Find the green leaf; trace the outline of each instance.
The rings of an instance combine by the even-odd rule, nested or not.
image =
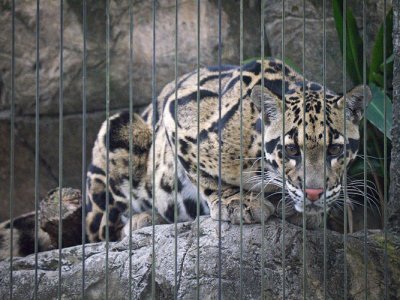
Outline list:
[[[381,73],[381,67],[384,63],[384,54],[383,35],[384,37],[383,30],[383,23],[381,26],[376,37],[375,43],[373,47],[370,64],[369,71],[369,81],[374,82],[373,73]],[[387,62],[393,61],[393,46],[392,41],[393,19],[393,8],[388,13],[386,17],[386,56],[388,57]]]
[[[391,80],[393,76],[393,72],[394,56],[392,53],[387,59],[386,62],[386,70],[387,78],[389,81]],[[383,61],[379,68],[382,75],[383,77],[384,71],[384,63]],[[382,86],[380,87],[383,87],[383,83]]]
[[[354,17],[352,13],[348,7],[346,7],[346,69],[355,85],[361,84],[363,80],[362,71],[362,61],[363,41],[359,34],[358,28]],[[343,24],[343,5],[342,1],[337,0],[333,0],[333,11],[336,28],[339,36],[340,46],[343,57],[343,47],[344,49],[343,40],[344,35]]]
[[[359,176],[363,174],[364,172],[364,159],[360,157],[357,157],[356,159],[351,165],[349,169],[349,175],[354,176]],[[380,164],[379,159],[377,159],[369,158],[367,164],[366,172],[369,174],[372,173],[371,166],[372,166],[374,172],[379,176],[383,177],[383,171]]]
[[[384,84],[384,80],[383,76],[379,73],[373,72],[371,77],[371,83],[375,84],[380,87],[383,87]]]
[[[394,55],[393,53],[386,59],[386,63],[387,65],[394,62]],[[384,63],[383,61],[382,64],[380,66],[382,71],[383,71]]]
[[[384,126],[385,122],[384,115],[384,103],[386,99],[386,133],[387,137],[391,140],[390,130],[392,126],[392,105],[391,100],[386,96],[385,98],[383,91],[373,83],[369,84],[372,94],[372,99],[367,109],[366,115],[368,120],[377,128],[384,134]]]
[[[296,64],[295,64],[290,60],[287,58],[285,58],[285,64],[286,64],[297,72],[297,73],[302,74],[302,73],[299,68],[298,68]],[[250,58],[243,61],[243,65],[244,64],[257,60],[261,60],[261,57],[252,57],[254,58]],[[279,57],[266,57],[264,58],[265,60],[270,59],[278,59],[283,60]]]

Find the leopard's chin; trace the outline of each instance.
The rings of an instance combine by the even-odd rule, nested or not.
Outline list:
[[[323,205],[317,205],[313,203],[309,204],[306,204],[305,209],[306,215],[314,216],[319,215],[323,215],[324,213],[324,209]],[[303,208],[303,202],[297,202],[299,203],[295,203],[294,207],[297,212],[302,213],[303,213],[304,209]],[[327,213],[330,209],[330,207],[326,207],[326,208]]]

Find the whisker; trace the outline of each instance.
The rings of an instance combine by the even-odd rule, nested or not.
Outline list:
[[[365,157],[374,159],[378,160],[382,160],[385,158],[379,157],[368,155]],[[364,155],[362,154],[357,154],[356,157],[360,157],[360,158],[364,159]]]

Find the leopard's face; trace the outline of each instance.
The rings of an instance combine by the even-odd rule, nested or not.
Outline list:
[[[266,175],[265,182],[281,186],[285,177],[285,188],[287,196],[287,205],[293,205],[296,211],[301,212],[305,210],[308,215],[321,214],[324,210],[324,200],[326,196],[327,210],[342,198],[342,181],[344,171],[356,156],[360,137],[358,124],[363,114],[363,87],[357,87],[346,95],[346,116],[344,116],[344,98],[326,89],[326,129],[324,129],[324,93],[322,85],[310,82],[306,82],[305,101],[306,108],[304,121],[302,83],[289,83],[285,97],[285,127],[283,131],[282,101],[279,95],[273,94],[269,90],[264,91],[265,113],[264,117],[265,123],[264,131],[265,141],[264,150],[266,162]],[[305,174],[305,195],[303,191],[304,172]],[[368,88],[367,95],[367,102],[371,96]],[[257,97],[257,92],[252,94],[253,100]],[[346,137],[345,139],[344,124],[346,124]],[[303,126],[305,120],[305,131]]]

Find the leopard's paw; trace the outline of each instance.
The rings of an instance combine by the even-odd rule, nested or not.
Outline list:
[[[221,220],[225,221],[229,221],[233,224],[240,224],[240,219],[245,223],[251,224],[252,223],[261,223],[263,217],[265,222],[275,211],[275,206],[270,202],[264,199],[264,206],[262,210],[261,203],[260,199],[256,199],[251,195],[247,196],[249,197],[244,197],[243,202],[241,207],[240,202],[240,198],[236,197],[229,200],[225,205],[223,201],[221,204],[221,216],[220,216],[219,212],[219,208],[218,201],[214,202],[211,208],[211,217],[217,221],[221,217]]]

